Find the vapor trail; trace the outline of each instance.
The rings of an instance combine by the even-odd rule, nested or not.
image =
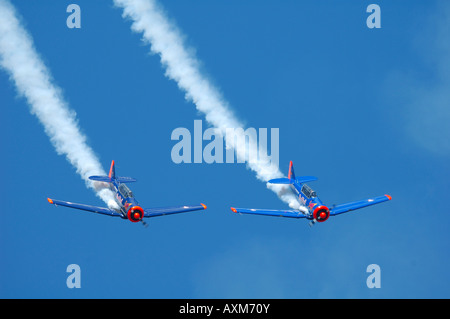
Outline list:
[[[123,17],[132,19],[132,31],[142,34],[143,40],[150,45],[152,52],[160,56],[162,65],[167,69],[165,75],[176,82],[181,90],[185,92],[186,99],[193,102],[198,110],[204,114],[208,123],[220,131],[222,136],[226,136],[226,128],[244,128],[243,124],[236,118],[219,92],[200,71],[199,62],[193,53],[184,46],[183,39],[180,32],[176,26],[170,22],[162,10],[154,0],[113,0],[116,6],[123,8]],[[253,163],[247,162],[248,167],[255,172],[258,179],[266,182],[270,179],[284,176],[277,166],[264,164],[260,162]],[[293,208],[300,208],[298,202],[295,197],[286,186],[267,184],[268,188],[274,191],[279,197]],[[236,156],[241,159],[245,159],[246,145],[234,145]],[[253,149],[257,142],[251,139],[249,149]],[[227,141],[227,146],[231,144]]]
[[[8,0],[0,0],[0,66],[10,75],[10,80],[14,83],[19,94],[25,97],[31,109],[31,113],[35,115],[43,125],[46,133],[49,137],[58,154],[64,154],[70,163],[75,167],[77,172],[85,181],[87,186],[95,190],[98,196],[109,205],[114,205],[113,195],[111,191],[104,188],[104,184],[90,181],[88,177],[92,175],[106,175],[92,149],[86,143],[86,137],[80,132],[77,122],[75,112],[71,110],[63,99],[61,91],[53,82],[49,71],[41,60],[33,45],[33,40],[21,24],[14,8]]]

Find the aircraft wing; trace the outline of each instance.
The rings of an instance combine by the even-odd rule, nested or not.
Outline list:
[[[205,204],[199,204],[201,205],[185,206],[164,207],[158,208],[154,208],[144,209],[144,217],[154,217],[167,215],[181,213],[200,210],[203,210],[207,208]]]
[[[274,210],[260,209],[256,209],[236,208],[232,207],[231,210],[236,213],[252,214],[261,215],[280,217],[297,218],[306,218],[306,216],[301,212],[293,210]]]
[[[388,195],[385,195],[377,197],[353,202],[351,202],[339,205],[336,206],[331,209],[330,210],[330,215],[333,216],[349,212],[354,210],[373,205],[393,199],[392,198],[392,197]]]
[[[121,214],[112,209],[82,204],[74,203],[66,201],[55,200],[53,199],[48,198],[48,202],[57,206],[59,205],[68,207],[92,212],[111,216],[116,216],[120,218]]]

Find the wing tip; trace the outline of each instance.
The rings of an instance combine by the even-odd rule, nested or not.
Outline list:
[[[204,207],[202,208],[206,210],[207,208],[207,206],[205,204],[201,203],[201,206]]]
[[[392,200],[392,197],[390,195],[386,194],[384,195],[389,199],[387,200]]]
[[[237,213],[237,212],[236,208],[232,207],[231,206],[231,210],[235,213]]]
[[[53,204],[53,200],[49,198],[47,198],[47,201],[51,204]]]

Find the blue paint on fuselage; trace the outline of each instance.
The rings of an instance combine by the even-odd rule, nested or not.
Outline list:
[[[131,190],[123,183],[117,182],[116,180],[112,180],[110,184],[110,188],[116,195],[114,198],[117,204],[119,205],[120,209],[120,213],[122,218],[127,219],[127,214],[128,210],[130,207],[139,206],[139,204],[132,194]],[[123,185],[122,188],[124,188],[130,192],[125,192],[126,194],[122,194],[121,189],[120,191],[121,185]],[[131,194],[131,196],[126,196],[129,195]]]
[[[300,204],[308,208],[307,220],[308,219],[313,219],[313,212],[316,207],[321,206],[323,205],[322,201],[315,194],[315,192],[313,192],[314,195],[309,197],[305,195],[302,191],[303,186],[306,185],[309,189],[309,186],[304,183],[301,183],[297,181],[296,181],[292,184],[290,184],[291,188],[291,189],[297,197],[298,200]]]

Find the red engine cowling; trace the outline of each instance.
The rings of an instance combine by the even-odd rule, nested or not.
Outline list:
[[[142,220],[143,219],[144,213],[143,209],[139,206],[134,206],[130,208],[127,213],[127,218],[132,222],[138,222]]]
[[[319,206],[314,210],[313,215],[314,219],[318,222],[323,222],[327,220],[329,218],[330,214],[328,207],[324,206]]]

